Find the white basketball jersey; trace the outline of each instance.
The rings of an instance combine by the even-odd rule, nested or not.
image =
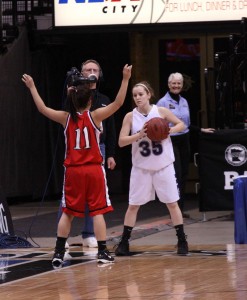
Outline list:
[[[144,138],[132,143],[132,162],[133,166],[144,169],[148,170],[152,170],[154,171],[159,170],[169,165],[174,162],[174,155],[173,148],[170,136],[160,142],[153,142],[148,137]],[[133,111],[133,115],[131,133],[134,134],[141,130],[144,124],[149,120],[155,117],[161,117],[158,111],[158,107],[155,105],[153,105],[151,110],[147,116],[144,115],[138,112],[137,107]]]

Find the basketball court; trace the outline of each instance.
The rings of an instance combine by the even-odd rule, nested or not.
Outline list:
[[[25,232],[33,248],[0,249],[0,273],[1,299],[60,299],[64,300],[85,299],[170,299],[178,300],[187,299],[228,299],[247,299],[247,290],[246,286],[247,250],[246,245],[235,245],[234,240],[234,223],[231,212],[227,211],[202,213],[198,211],[197,204],[194,200],[186,212],[191,216],[185,220],[185,229],[190,247],[189,256],[177,256],[175,247],[176,241],[175,233],[168,215],[164,209],[164,217],[160,217],[163,212],[159,202],[152,202],[140,211],[139,218],[130,242],[131,257],[115,257],[115,264],[99,265],[96,259],[97,249],[82,248],[80,234],[81,220],[76,219],[69,239],[70,247],[66,255],[66,259],[62,269],[54,270],[51,263],[55,241],[56,217],[58,202],[54,201],[43,204],[41,209],[38,203],[31,203],[11,205],[10,209],[16,234]],[[114,245],[117,243],[122,230],[122,222],[127,205],[125,198],[119,201],[114,200],[115,213],[109,214],[106,218],[109,250],[114,254]]]

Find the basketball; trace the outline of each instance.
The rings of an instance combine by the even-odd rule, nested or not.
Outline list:
[[[155,141],[160,141],[165,139],[168,137],[170,128],[169,127],[168,123],[165,119],[158,117],[157,117],[150,119],[147,123],[147,136],[150,140]]]

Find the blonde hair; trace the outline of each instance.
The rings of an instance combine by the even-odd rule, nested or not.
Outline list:
[[[150,100],[153,100],[155,98],[154,91],[150,84],[146,81],[142,81],[138,83],[133,86],[133,88],[137,87],[138,86],[142,86],[145,90],[145,91],[151,95]]]

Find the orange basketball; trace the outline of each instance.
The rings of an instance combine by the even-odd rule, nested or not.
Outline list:
[[[147,136],[150,140],[155,141],[160,141],[165,139],[168,137],[170,128],[169,127],[168,123],[165,119],[158,117],[157,117],[150,119],[147,123]]]

